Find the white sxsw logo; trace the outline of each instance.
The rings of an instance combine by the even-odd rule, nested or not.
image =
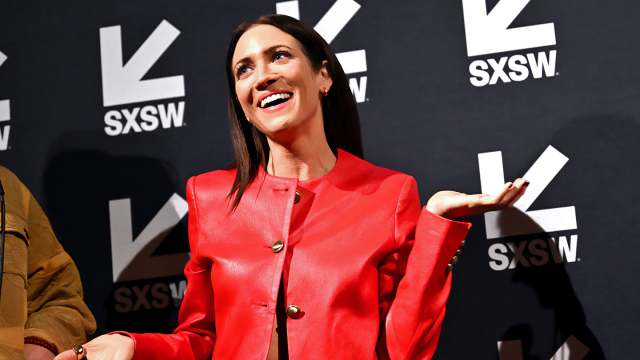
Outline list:
[[[6,121],[10,120],[10,100],[0,100],[0,122]],[[5,125],[0,132],[0,151],[5,151],[8,147],[8,142],[10,129],[10,125]],[[4,53],[0,52],[0,67],[8,57]]]
[[[576,212],[573,206],[543,210],[527,211],[532,204],[566,163],[569,159],[550,145],[527,172],[523,177],[531,182],[525,193],[514,205],[514,209],[484,213],[487,239],[536,233],[570,230],[577,229]],[[499,150],[495,152],[483,153],[478,155],[482,193],[493,194],[499,192],[505,182],[502,161],[502,154]],[[519,221],[523,212],[534,222],[528,224]]]
[[[154,284],[145,284],[141,286],[124,286],[117,289],[114,293],[114,298],[116,302],[115,306],[115,310],[121,313],[126,313],[132,311],[159,309],[165,308],[170,305],[170,297],[175,307],[180,307],[183,297],[186,292],[187,280],[181,280],[177,283],[173,282],[166,283],[162,282],[158,282]]]
[[[539,52],[537,59],[534,53],[529,53],[526,57],[522,55],[516,55],[509,57],[502,57],[498,62],[494,59],[482,60],[476,60],[471,63],[469,69],[471,76],[470,81],[474,86],[479,87],[487,85],[494,85],[500,80],[505,83],[513,81],[523,81],[527,79],[530,73],[537,79],[542,78],[543,74],[543,69],[545,77],[552,77],[555,75],[556,59],[556,50],[551,50],[548,59],[545,52]],[[490,66],[494,72],[491,76],[487,71]],[[509,69],[513,71],[506,72],[505,68],[507,64]],[[529,67],[524,65],[529,63]]]
[[[577,251],[578,235],[571,235],[569,242],[566,236],[560,236],[557,243],[555,238],[539,239],[521,241],[518,245],[509,241],[506,246],[501,243],[497,243],[490,246],[488,251],[489,257],[493,260],[489,262],[490,268],[496,271],[501,271],[507,269],[515,269],[519,263],[524,267],[537,266],[544,266],[550,261],[549,252],[554,263],[558,264],[563,263],[564,259],[569,263],[575,262],[577,258]],[[509,249],[514,255],[510,262],[507,254]],[[524,254],[528,252],[529,258]]]
[[[161,104],[156,106],[150,105],[142,107],[137,107],[131,110],[124,109],[118,110],[112,110],[106,113],[104,120],[107,126],[104,128],[107,135],[112,136],[123,134],[128,134],[132,129],[133,132],[150,131],[156,130],[160,124],[165,129],[172,127],[180,127],[184,125],[183,119],[184,115],[185,101],[181,101],[176,105],[175,103]],[[126,120],[124,126],[120,120]],[[140,124],[136,120],[139,116]]]
[[[361,7],[358,3],[352,0],[337,0],[327,13],[325,14],[314,28],[329,44],[333,40]],[[367,71],[366,53],[364,49],[354,51],[338,53],[336,55],[345,73],[349,74]],[[276,3],[276,14],[287,15],[300,20],[298,1],[285,1]],[[366,96],[367,76],[360,77],[360,84],[354,77],[349,80],[350,87],[358,103],[365,102]]]
[[[153,278],[171,276],[183,274],[184,268],[190,257],[190,253],[184,253],[155,256],[150,256],[171,230],[188,212],[187,202],[175,193],[171,197],[134,241],[132,232],[130,199],[111,200],[109,203],[113,275],[113,282],[117,282]]]
[[[571,335],[556,352],[550,360],[583,360],[590,350],[590,348],[588,347],[572,335]],[[500,341],[497,343],[499,354],[499,360],[523,360],[522,347],[521,340],[512,340],[508,341]]]
[[[462,0],[468,57],[546,46],[556,45],[555,29],[552,23],[507,29],[531,0],[500,0],[491,11],[487,14],[486,0]],[[469,65],[470,83],[478,88],[487,85],[496,85],[500,79],[503,83],[524,81],[528,78],[530,73],[537,79],[542,78],[543,74],[547,77],[555,77],[556,58],[557,52],[553,49],[548,56],[545,52],[533,53],[523,55],[519,54],[498,59],[476,60]],[[489,68],[493,71],[491,75]]]
[[[139,48],[127,63],[123,66],[121,35],[121,30],[120,26],[105,27],[100,29],[100,38],[102,73],[103,101],[105,107],[168,98],[185,96],[184,79],[182,75],[156,79],[140,80],[149,70],[177,37],[181,33],[164,19],[160,24]]]
[[[508,29],[509,26],[526,6],[530,0],[500,0],[489,14],[487,14],[486,0],[462,0],[467,44],[467,51],[469,57],[538,47],[556,45],[554,24],[552,23]]]

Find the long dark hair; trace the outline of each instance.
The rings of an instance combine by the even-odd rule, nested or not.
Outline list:
[[[324,60],[328,61],[327,70],[333,81],[329,94],[322,98],[322,108],[324,128],[328,144],[336,155],[339,148],[361,158],[364,158],[360,130],[359,117],[355,100],[352,94],[345,74],[334,52],[325,40],[313,29],[299,20],[283,15],[266,15],[253,20],[245,22],[238,27],[233,34],[227,51],[226,68],[228,83],[228,106],[231,134],[236,154],[236,161],[229,167],[237,169],[236,177],[228,196],[231,197],[235,194],[232,205],[232,209],[236,208],[247,186],[255,179],[260,165],[266,170],[269,154],[269,148],[266,136],[245,119],[244,114],[236,94],[232,60],[239,39],[247,30],[257,25],[270,25],[296,38],[314,70],[319,71]]]

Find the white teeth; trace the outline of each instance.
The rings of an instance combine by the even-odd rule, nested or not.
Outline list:
[[[267,104],[277,99],[287,99],[291,97],[291,94],[287,93],[280,93],[276,94],[269,96],[261,101],[260,106],[260,107],[264,108],[266,105]]]

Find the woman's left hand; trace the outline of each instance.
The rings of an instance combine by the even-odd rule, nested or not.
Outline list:
[[[427,210],[444,218],[453,219],[493,211],[502,210],[512,206],[523,194],[529,182],[521,178],[517,178],[513,183],[509,182],[505,184],[501,192],[495,195],[477,194],[470,195],[453,191],[441,191],[433,195],[428,202],[426,206]]]

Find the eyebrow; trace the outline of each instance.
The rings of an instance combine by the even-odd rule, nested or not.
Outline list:
[[[284,47],[285,48],[292,50],[292,48],[286,45],[280,44],[278,45],[274,45],[262,51],[262,54],[266,54],[274,51],[275,49]],[[249,56],[247,56],[235,62],[233,69],[237,69],[238,65],[239,65],[249,60]]]

